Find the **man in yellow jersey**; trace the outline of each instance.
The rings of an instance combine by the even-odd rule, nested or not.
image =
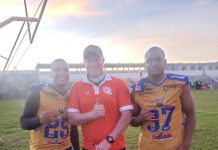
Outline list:
[[[50,84],[44,84],[34,85],[31,89],[30,94],[28,95],[26,103],[24,108],[23,113],[20,119],[21,127],[26,130],[31,130],[30,145],[30,150],[72,150],[72,144],[75,150],[79,150],[79,142],[78,131],[76,126],[72,126],[68,121],[67,113],[66,109],[66,105],[68,98],[67,94],[68,92],[67,87],[69,79],[69,67],[65,60],[61,59],[55,59],[51,64],[51,77],[54,83]]]
[[[157,47],[151,47],[145,54],[145,69],[147,70],[148,76],[141,79],[138,83],[133,86],[132,97],[134,104],[133,118],[131,124],[132,126],[136,127],[141,126],[141,133],[139,139],[139,144],[140,150],[188,150],[191,146],[193,131],[194,133],[196,119],[195,118],[195,111],[194,104],[191,92],[189,86],[189,80],[187,76],[173,74],[164,72],[166,64],[165,53],[161,48]]]

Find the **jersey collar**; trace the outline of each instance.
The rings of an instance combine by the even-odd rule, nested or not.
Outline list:
[[[56,88],[53,84],[49,84],[47,85],[60,95],[62,96],[66,95],[66,93],[68,92],[67,88],[65,92],[62,92]]]
[[[112,80],[111,75],[106,74],[104,80],[98,85],[100,86],[101,85],[107,81],[108,81]],[[82,81],[82,82],[94,85],[94,84],[89,81],[87,77],[87,75]]]

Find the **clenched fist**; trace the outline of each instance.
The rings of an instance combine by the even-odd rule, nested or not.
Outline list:
[[[95,104],[92,111],[91,112],[92,117],[95,119],[100,117],[105,116],[105,109],[104,105],[100,104]]]

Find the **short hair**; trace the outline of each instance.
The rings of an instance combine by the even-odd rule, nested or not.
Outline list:
[[[50,67],[51,71],[54,64],[55,63],[59,61],[62,62],[66,63],[68,66],[69,67],[68,63],[63,59],[62,58],[58,58],[56,59],[51,62],[51,63]]]
[[[87,55],[91,53],[96,55],[99,56],[103,57],[103,53],[100,47],[96,45],[91,45],[87,46],[84,50],[83,55],[84,60],[87,56]]]
[[[148,54],[149,53],[155,51],[159,51],[163,56],[165,59],[165,54],[164,50],[159,47],[155,46],[154,46],[150,48],[146,51],[144,58],[146,58]]]

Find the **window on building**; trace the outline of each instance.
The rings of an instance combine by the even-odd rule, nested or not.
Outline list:
[[[184,71],[187,70],[186,67],[182,67],[183,72]]]
[[[192,65],[190,69],[192,70],[195,70],[195,67],[193,66]]]
[[[202,70],[202,67],[200,66],[199,65],[198,70]]]

